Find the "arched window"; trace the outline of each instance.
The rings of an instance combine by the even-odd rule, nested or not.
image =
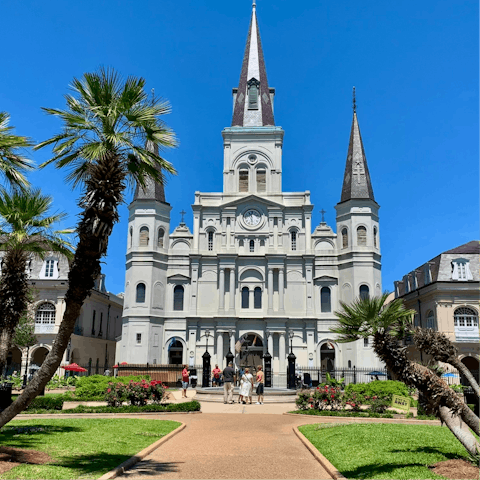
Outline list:
[[[251,252],[255,252],[255,244],[254,240],[250,240],[249,245],[249,251]]]
[[[454,315],[454,327],[478,327],[478,318],[477,313],[473,309],[466,307],[460,307],[455,310]]]
[[[378,244],[377,243],[377,233],[378,235],[377,227],[374,227],[373,232],[373,243],[375,248],[377,248]]]
[[[322,287],[321,290],[321,312],[331,312],[331,293],[330,288],[326,287]]]
[[[50,303],[43,303],[38,307],[36,312],[35,319],[36,324],[55,324],[55,314],[56,310],[54,305]]]
[[[134,228],[130,227],[129,234],[129,243],[130,249],[133,245],[133,229]]]
[[[363,226],[361,226],[357,228],[357,245],[360,246],[366,246],[367,244],[367,232],[365,227]]]
[[[172,308],[176,311],[182,311],[184,308],[184,290],[183,286],[179,285],[176,285],[174,289],[174,308]]]
[[[157,244],[159,248],[164,248],[164,240],[165,232],[163,228],[159,228],[158,233],[158,242]]]
[[[254,78],[253,78],[248,81],[247,86],[248,84],[248,109],[251,110],[258,110],[259,106],[259,90],[260,82]]]
[[[366,285],[361,285],[359,289],[359,295],[361,299],[365,299],[369,297],[369,287]]]
[[[291,249],[292,251],[296,251],[297,249],[297,232],[295,231],[291,231]]]
[[[145,303],[146,289],[146,287],[144,283],[139,283],[136,288],[136,303]]]
[[[249,291],[248,287],[244,287],[242,288],[241,303],[241,308],[244,309],[248,309],[249,307]]]
[[[213,251],[214,234],[213,231],[209,231],[208,234],[208,251]]]
[[[266,192],[266,170],[262,169],[260,169],[256,171],[257,188],[257,192],[262,193],[262,192]]]
[[[248,183],[248,174],[249,174],[248,170],[243,170],[243,169],[239,171],[239,192],[248,192],[249,187]]]
[[[347,248],[348,246],[348,232],[346,228],[345,227],[342,231],[342,248]]]
[[[149,231],[148,227],[145,226],[140,228],[139,243],[140,246],[148,246],[149,242]]]
[[[261,309],[262,307],[262,291],[260,287],[256,287],[254,290],[254,308],[257,309]]]
[[[435,329],[435,318],[434,313],[431,309],[428,313],[427,311],[426,320],[426,328],[433,329]]]

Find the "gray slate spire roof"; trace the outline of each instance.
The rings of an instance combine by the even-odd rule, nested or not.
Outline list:
[[[146,185],[144,189],[137,183],[134,195],[133,201],[140,199],[153,200],[164,203],[168,203],[165,200],[165,196],[164,185],[155,182],[149,177],[145,181]],[[145,148],[151,152],[153,147],[154,151],[158,156],[158,145],[153,146],[150,142],[147,142],[146,146]]]
[[[232,122],[232,126],[275,126],[273,111],[272,101],[268,84],[264,59],[257,19],[256,14],[256,7],[255,2],[253,4],[252,15],[247,40],[236,98]],[[249,108],[248,95],[248,88],[252,85],[259,86],[257,108],[255,109]]]
[[[354,110],[351,131],[344,178],[340,203],[353,199],[370,199],[375,201],[366,158],[355,109]]]

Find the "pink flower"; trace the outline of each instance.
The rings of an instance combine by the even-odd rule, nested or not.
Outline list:
[[[111,392],[111,388],[108,388],[107,391],[107,393],[110,393]]]

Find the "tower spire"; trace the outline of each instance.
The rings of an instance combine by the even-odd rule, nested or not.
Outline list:
[[[252,7],[252,14],[247,39],[238,88],[236,92],[234,110],[232,121],[232,126],[243,126],[247,127],[264,126],[275,126],[274,119],[271,93],[268,84],[263,52],[257,20],[256,11],[256,1],[253,0]]]
[[[354,199],[369,199],[375,201],[365,153],[358,123],[355,87],[353,87],[353,117],[344,178],[340,203]]]

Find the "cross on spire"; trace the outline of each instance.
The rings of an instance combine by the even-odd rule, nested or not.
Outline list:
[[[353,88],[353,102],[352,100],[353,108],[353,113],[356,113],[356,96],[355,85]]]
[[[256,7],[256,0],[253,0],[252,3],[252,8],[255,9]]]
[[[178,212],[182,215],[181,222],[182,223],[184,223],[184,215],[187,213],[183,210],[180,212]]]
[[[322,214],[322,218],[321,222],[324,223],[325,223],[324,216],[324,215],[326,212],[322,207],[322,210],[320,210],[321,216]]]

